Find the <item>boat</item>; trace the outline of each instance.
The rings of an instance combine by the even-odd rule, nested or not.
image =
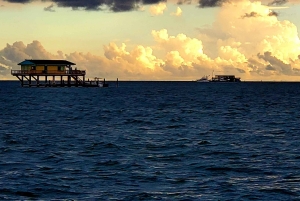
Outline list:
[[[204,76],[201,78],[196,80],[196,82],[209,82],[211,81],[207,78],[210,76]]]
[[[211,82],[241,82],[241,78],[237,77],[234,76],[236,75],[214,75],[216,76],[212,78]]]
[[[93,83],[95,85],[99,87],[108,87],[108,85],[109,84],[105,83],[105,79],[100,78],[96,77],[95,76]]]

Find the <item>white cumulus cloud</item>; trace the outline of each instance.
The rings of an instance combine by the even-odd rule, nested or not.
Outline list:
[[[155,16],[158,15],[162,15],[167,8],[167,7],[166,3],[158,3],[158,4],[151,6],[150,6],[149,10],[151,14],[151,15]]]

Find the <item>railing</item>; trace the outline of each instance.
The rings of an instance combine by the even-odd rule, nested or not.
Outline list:
[[[84,70],[66,70],[66,74],[79,75],[85,75],[86,73],[86,71]]]
[[[13,75],[18,74],[27,74],[30,72],[26,70],[11,70],[11,74]]]
[[[86,75],[86,71],[84,70],[68,70],[64,71],[50,70],[11,70],[11,74],[14,75],[80,75],[78,76]]]

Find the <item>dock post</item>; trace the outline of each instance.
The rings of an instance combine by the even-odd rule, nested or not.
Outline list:
[[[31,75],[29,75],[29,87],[31,87]]]
[[[118,87],[119,86],[118,79],[117,77],[117,83],[116,87]]]
[[[24,80],[24,76],[22,75],[21,85],[23,88],[24,84],[24,82],[23,84]]]
[[[68,75],[68,87],[71,87],[71,77],[72,76]]]

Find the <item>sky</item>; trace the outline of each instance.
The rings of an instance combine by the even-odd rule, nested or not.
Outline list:
[[[300,81],[300,0],[151,0],[4,0],[0,0],[0,80],[16,80],[11,74],[12,69],[16,70],[21,68],[17,64],[26,59],[63,59],[76,63],[77,69],[87,70],[87,78],[102,77],[108,80],[138,80],[189,81],[198,79],[206,75],[211,76],[225,74],[235,75],[245,81]]]

